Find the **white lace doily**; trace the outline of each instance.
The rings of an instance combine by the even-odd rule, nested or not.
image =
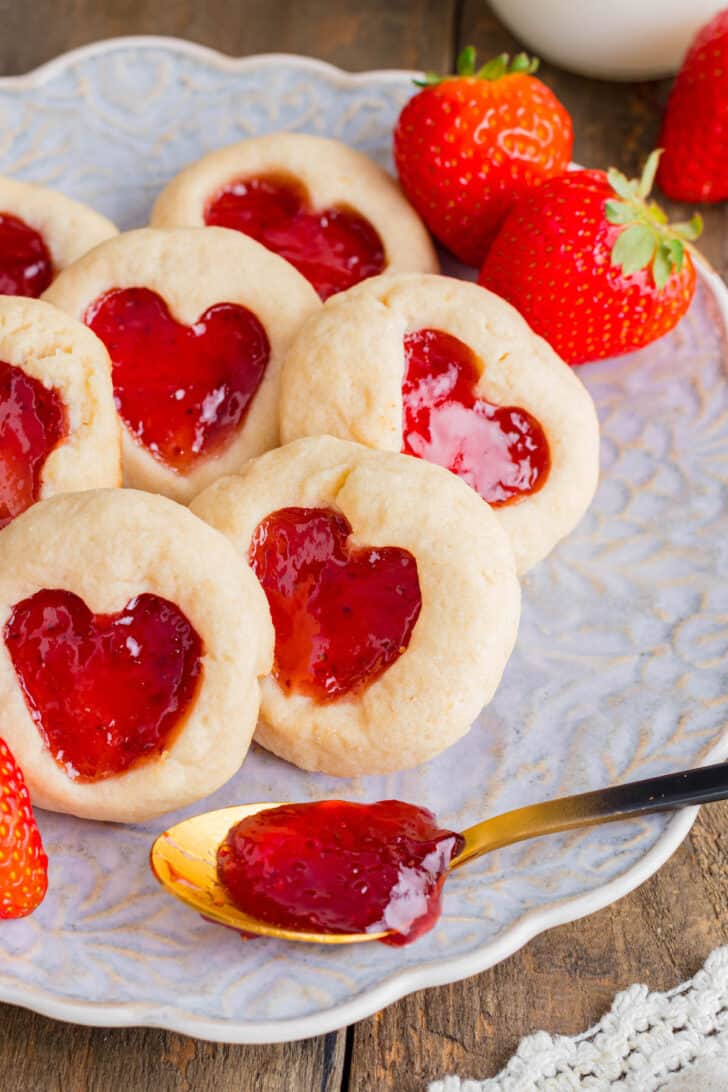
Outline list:
[[[573,1092],[577,1090],[635,1092],[728,1092],[728,946],[715,950],[695,977],[667,993],[650,993],[645,985],[634,985],[616,996],[609,1012],[593,1028],[573,1038],[539,1032],[522,1040],[515,1055],[497,1077],[482,1081],[447,1077],[431,1084],[428,1092]]]

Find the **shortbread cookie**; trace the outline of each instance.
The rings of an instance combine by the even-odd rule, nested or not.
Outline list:
[[[35,805],[88,818],[125,822],[143,820],[198,800],[222,785],[241,766],[254,728],[259,704],[258,676],[269,671],[274,637],[264,594],[229,542],[182,507],[165,498],[130,490],[102,490],[53,498],[36,505],[3,531],[0,569],[0,732],[20,763]]]
[[[178,174],[159,196],[151,216],[154,227],[218,225],[233,228],[251,236],[291,262],[310,281],[323,300],[377,273],[402,271],[435,272],[440,268],[427,230],[392,178],[363,154],[335,140],[296,133],[283,132],[246,140],[207,155]]]
[[[579,522],[594,495],[598,478],[599,430],[594,404],[584,385],[543,339],[535,335],[511,305],[475,284],[440,276],[401,275],[376,278],[328,302],[301,330],[285,362],[281,386],[281,436],[284,443],[303,436],[326,433],[374,447],[414,455],[450,469],[471,485],[493,508],[512,541],[519,572],[525,572],[544,557]]]
[[[278,407],[280,365],[301,322],[321,305],[311,286],[286,262],[252,240],[226,229],[196,229],[163,230],[145,229],[122,234],[93,250],[59,277],[44,297],[86,323],[105,343],[111,358],[115,400],[123,426],[124,483],[186,502],[218,476],[236,471],[247,459],[279,444]]]
[[[0,295],[40,296],[58,273],[99,243],[117,233],[117,228],[111,221],[87,206],[49,188],[0,176]]]
[[[49,304],[39,300],[4,296],[0,298],[0,528],[8,523],[36,501],[59,493],[121,485],[120,432],[113,399],[109,358],[103,345],[85,326]]]
[[[443,469],[398,454],[380,452],[328,437],[316,437],[295,442],[252,461],[240,475],[220,480],[195,499],[191,509],[225,534],[250,564],[266,591],[276,632],[275,670],[262,684],[261,720],[255,737],[263,746],[300,767],[345,776],[380,773],[411,767],[437,755],[463,735],[495,691],[515,641],[520,607],[520,591],[510,544],[490,509],[465,484]]]

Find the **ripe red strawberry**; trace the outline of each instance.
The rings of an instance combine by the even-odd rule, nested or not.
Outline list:
[[[695,269],[686,242],[698,237],[703,223],[697,214],[690,222],[669,225],[662,210],[648,198],[660,152],[650,154],[640,181],[629,181],[618,171],[579,170],[567,173],[534,189],[510,211],[491,247],[478,279],[481,284],[511,302],[537,333],[543,336],[563,359],[574,365],[638,349],[672,329],[688,308],[695,290]]]
[[[0,919],[20,918],[30,914],[44,898],[47,888],[47,860],[22,774],[5,742],[0,738]]]
[[[658,172],[658,183],[666,195],[676,200],[714,202],[728,198],[728,7],[714,17],[697,35],[690,47],[669,97],[659,142],[664,149]]]
[[[520,53],[510,63],[508,54],[499,55],[475,72],[475,50],[469,46],[459,55],[456,77],[427,76],[420,91],[403,108],[394,131],[394,158],[404,192],[437,239],[468,265],[479,265],[498,226],[513,201],[531,187],[564,170],[570,161],[573,139],[571,117],[549,89],[532,75],[539,63]]]

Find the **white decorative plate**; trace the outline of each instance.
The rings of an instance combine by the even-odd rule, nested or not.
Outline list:
[[[396,776],[348,781],[303,774],[256,748],[234,781],[192,812],[244,801],[344,797],[362,801],[394,796],[426,805],[455,830],[481,817],[545,797],[671,770],[725,754],[726,658],[728,647],[728,500],[722,478],[728,469],[727,294],[718,277],[703,269],[695,304],[676,332],[639,354],[581,369],[603,421],[602,482],[593,508],[576,533],[527,579],[519,643],[496,699],[464,740],[426,767]],[[0,997],[67,1020],[102,1025],[156,1025],[211,1039],[244,1042],[285,1040],[322,1033],[366,1016],[409,991],[471,975],[506,957],[539,931],[601,908],[642,882],[668,858],[689,831],[693,811],[549,839],[494,854],[448,881],[444,916],[437,930],[407,949],[370,945],[343,949],[251,941],[207,923],[163,893],[148,870],[147,855],[153,836],[182,814],[140,827],[121,828],[42,813],[39,818],[50,859],[50,892],[35,916],[0,927]],[[112,41],[67,55],[26,77],[0,80],[0,172],[51,185],[90,203],[126,228],[144,224],[156,192],[184,164],[219,145],[269,130],[291,128],[338,137],[387,163],[391,126],[412,88],[407,73],[346,74],[323,64],[295,57],[259,57],[238,61],[170,39]]]

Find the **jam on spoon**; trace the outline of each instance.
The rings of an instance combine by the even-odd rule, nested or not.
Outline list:
[[[329,799],[318,803],[290,804],[261,811],[232,826],[217,852],[217,874],[235,904],[245,914],[284,929],[337,934],[391,931],[381,942],[396,946],[407,945],[435,926],[441,911],[441,891],[450,861],[465,844],[461,835],[438,827],[435,817],[429,810],[393,799],[365,805]]]
[[[521,407],[495,405],[478,396],[475,391],[484,367],[471,349],[456,337],[440,330],[420,329],[405,336],[405,373],[403,387],[403,452],[447,468],[465,480],[485,501],[494,506],[506,505],[538,491],[546,481],[550,467],[550,455],[547,439],[539,422]]]
[[[311,210],[305,188],[297,179],[277,174],[234,181],[212,196],[205,211],[205,224],[235,229],[253,238],[291,263],[312,285],[323,300],[383,271],[385,264],[384,246],[376,230],[365,218],[351,209],[339,206],[319,211]]]
[[[49,285],[53,277],[52,259],[42,235],[19,218],[11,214],[0,211],[0,294],[38,298]]]

